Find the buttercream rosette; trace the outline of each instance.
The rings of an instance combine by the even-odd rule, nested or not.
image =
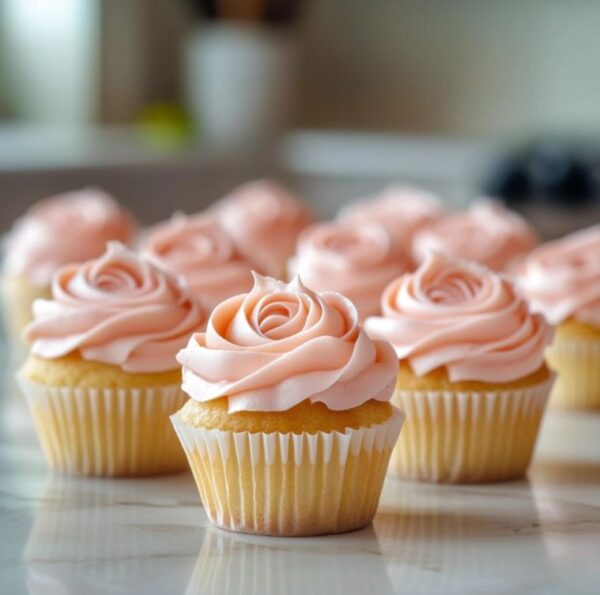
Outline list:
[[[546,353],[549,365],[559,373],[551,398],[551,403],[558,406],[581,409],[600,409],[600,225],[596,225],[558,240],[544,244],[532,252],[521,267],[519,282],[531,305],[532,309],[544,315],[557,329],[553,343]]]
[[[169,422],[169,416],[184,403],[185,398],[179,386],[176,353],[187,341],[191,334],[205,323],[204,311],[179,278],[173,276],[117,243],[110,243],[104,256],[98,259],[65,267],[55,275],[52,286],[53,300],[37,300],[34,305],[35,320],[26,328],[26,337],[32,343],[31,354],[18,377],[26,396],[43,450],[51,467],[70,473],[101,476],[146,475],[180,470],[186,463]]]
[[[544,367],[544,351],[552,337],[552,330],[541,315],[531,312],[526,301],[509,278],[497,274],[483,266],[432,253],[416,272],[398,278],[387,287],[382,300],[383,316],[369,318],[364,325],[371,337],[390,340],[401,366],[393,402],[407,412],[407,424],[393,457],[393,467],[400,475],[436,481],[486,481],[504,479],[523,475],[529,463],[552,379]]]
[[[372,341],[359,325],[357,311],[346,297],[334,292],[318,294],[305,287],[297,276],[288,284],[256,275],[254,286],[250,292],[225,301],[213,311],[205,332],[195,334],[177,357],[183,368],[183,389],[193,399],[204,401],[227,397],[229,413],[244,411],[285,411],[306,400],[323,403],[331,410],[351,409],[369,400],[388,401],[393,390],[397,363],[394,353],[385,341]]]
[[[34,285],[40,287],[49,285],[55,272],[62,266],[75,262],[82,262],[102,255],[108,241],[118,241],[127,244],[132,241],[135,231],[135,225],[132,216],[120,206],[107,193],[95,188],[87,188],[82,190],[70,192],[45,199],[33,206],[14,226],[5,241],[5,274],[9,276],[24,276]]]
[[[250,290],[252,284],[252,269],[250,264],[241,256],[232,239],[214,217],[204,215],[186,216],[182,214],[175,214],[171,220],[153,227],[145,237],[141,249],[143,254],[160,266],[185,278],[190,292],[199,299],[209,312],[225,298]]]
[[[126,372],[139,373],[151,373],[171,370],[177,367],[175,357],[179,349],[185,345],[191,333],[203,326],[205,315],[198,301],[192,297],[180,279],[169,274],[117,243],[110,243],[104,255],[99,259],[65,267],[58,272],[52,282],[52,300],[39,300],[34,303],[34,320],[26,329],[26,339],[32,344],[31,353],[45,359],[55,359],[76,352],[85,360],[118,366]]]
[[[104,252],[107,242],[113,240],[128,244],[132,242],[135,232],[135,224],[132,216],[103,191],[93,188],[88,188],[51,197],[40,201],[16,222],[4,241],[4,260],[2,286],[5,324],[8,335],[14,346],[22,348],[22,330],[32,319],[31,307],[36,298],[50,298],[50,286],[53,275],[62,266],[100,256]]]
[[[214,524],[231,530],[272,535],[308,535],[339,532],[365,526],[375,513],[389,457],[401,426],[402,416],[386,404],[394,389],[397,359],[388,343],[370,339],[360,326],[355,306],[341,294],[312,292],[296,278],[287,284],[257,275],[251,292],[231,298],[214,308],[205,332],[195,334],[177,357],[183,367],[183,389],[196,402],[202,405],[227,399],[227,417],[285,414],[304,404],[323,406],[331,413],[353,410],[370,403],[385,404],[386,412],[383,421],[339,431],[306,431],[297,426],[288,432],[228,430],[194,424],[180,412],[171,418],[186,452],[207,513]]]
[[[558,240],[544,244],[531,253],[524,262],[519,274],[519,282],[530,302],[532,309],[543,314],[553,324],[559,324],[571,319],[600,328],[600,225],[596,225]]]
[[[413,237],[419,231],[426,228],[441,218],[444,213],[442,202],[438,196],[426,190],[417,187],[404,184],[394,184],[384,189],[379,195],[358,201],[343,208],[338,215],[338,219],[347,221],[374,222],[385,226],[396,242],[404,247],[405,251],[409,254]]]
[[[408,363],[415,374],[421,376],[443,366],[451,382],[466,380],[499,383],[510,382],[534,372],[543,365],[543,352],[551,337],[551,330],[541,315],[531,313],[526,301],[516,289],[512,281],[476,264],[451,259],[439,253],[432,253],[424,264],[414,273],[402,276],[388,286],[382,298],[382,317],[373,317],[366,320],[365,327],[372,337],[388,340],[392,345],[399,359]]]
[[[423,262],[430,251],[438,251],[455,258],[474,261],[500,272],[514,273],[522,260],[539,242],[537,235],[529,224],[519,215],[507,209],[497,202],[489,199],[478,199],[465,211],[448,215],[417,234],[413,243],[413,256],[418,263]]]
[[[311,223],[313,218],[308,208],[281,186],[269,180],[260,180],[242,185],[216,203],[209,212],[218,218],[221,224],[234,240],[241,253],[260,273],[280,278],[285,275],[287,262],[294,252],[297,239],[301,231]]]
[[[409,268],[409,261],[401,245],[397,243],[385,227],[376,223],[327,222],[314,225],[303,232],[300,237],[295,257],[290,262],[290,271],[299,274],[307,286],[316,291],[337,291],[349,298],[355,305],[361,319],[380,313],[381,296],[388,283]]]

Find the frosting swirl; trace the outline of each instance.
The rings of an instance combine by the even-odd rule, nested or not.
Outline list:
[[[403,251],[383,226],[373,223],[328,222],[314,225],[303,232],[299,240],[297,254],[289,267],[303,279],[306,285],[316,291],[338,291],[353,301],[361,318],[380,313],[381,294],[389,282],[408,269],[408,263]]]
[[[341,210],[338,216],[340,220],[367,221],[379,223],[386,227],[396,242],[404,246],[409,251],[413,236],[416,232],[430,225],[442,216],[443,211],[440,199],[434,194],[418,188],[406,185],[392,185],[384,190],[380,195],[373,198],[359,201]]]
[[[116,365],[128,372],[160,372],[177,368],[176,354],[186,343],[192,332],[202,327],[204,320],[203,310],[177,279],[118,243],[110,243],[105,254],[99,259],[65,267],[55,275],[52,285],[53,300],[34,301],[34,320],[25,330],[27,340],[33,343],[31,353],[49,360],[77,351],[83,359]]]
[[[113,240],[130,243],[135,232],[135,224],[129,213],[123,209],[108,195],[94,187],[67,193],[48,198],[37,203],[15,225],[6,242],[6,273],[10,275],[24,275],[35,286],[50,286],[53,274],[62,266],[75,262],[80,262],[100,256],[104,252],[107,242]]]
[[[158,225],[151,229],[142,245],[142,253],[159,265],[184,277],[192,294],[199,299],[209,311],[226,298],[249,290],[252,285],[251,267],[240,255],[231,238],[214,218],[200,215],[188,217],[177,213],[170,221]]]
[[[428,228],[420,232],[415,238],[413,246],[413,256],[417,262],[422,262],[430,251],[439,251],[456,258],[475,261],[497,271],[514,271],[520,259],[538,244],[538,239],[534,231],[523,218],[494,201],[482,199],[472,204],[467,211],[454,214],[442,219]]]
[[[532,252],[524,263],[520,274],[519,281],[531,304],[533,310],[544,314],[551,324],[558,324],[571,318],[577,321],[590,324],[600,328],[600,225],[596,225],[558,240],[544,244]]]
[[[346,298],[336,293],[317,294],[304,287],[298,278],[287,284],[255,274],[255,285],[249,293],[230,298],[216,307],[209,319],[206,332],[195,334],[177,358],[183,367],[183,390],[196,400],[202,402],[227,396],[229,412],[248,411],[285,411],[306,400],[323,403],[331,410],[347,410],[370,400],[389,400],[394,387],[398,361],[388,343],[371,340],[359,325],[356,309]]]
[[[525,300],[517,292],[511,281],[479,265],[447,258],[438,253],[432,253],[416,272],[405,275],[390,284],[383,295],[382,306],[384,316],[369,318],[364,327],[372,337],[390,340],[399,359],[407,361],[415,374],[420,376],[444,366],[451,381],[471,380],[489,382],[509,382],[523,377],[538,370],[543,364],[544,350],[551,337],[551,330],[541,315],[531,313]]]
[[[278,277],[284,274],[287,261],[294,251],[298,235],[312,220],[309,210],[284,189],[273,182],[262,180],[243,185],[214,205],[211,210],[234,240],[243,256],[254,265],[256,269],[262,273]]]

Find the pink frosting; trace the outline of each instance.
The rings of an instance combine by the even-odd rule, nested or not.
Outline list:
[[[402,249],[383,226],[376,223],[342,222],[329,222],[315,225],[304,231],[300,237],[297,254],[290,267],[295,273],[299,274],[305,284],[315,291],[338,291],[353,301],[361,318],[380,313],[381,294],[389,282],[408,269],[408,262]]]
[[[357,202],[341,210],[338,217],[343,220],[373,221],[384,225],[392,235],[394,239],[408,250],[413,237],[416,232],[430,225],[442,216],[443,211],[440,199],[435,195],[419,188],[406,185],[393,185],[384,190],[379,196]]]
[[[256,275],[254,288],[248,293],[228,299],[217,307],[210,317],[206,332],[195,334],[177,357],[183,367],[183,390],[196,400],[203,402],[227,396],[229,412],[248,411],[279,411],[288,410],[303,401],[322,402],[331,410],[351,409],[371,399],[387,401],[393,392],[398,363],[394,353],[388,343],[371,340],[359,325],[356,310],[349,300],[336,293],[317,294],[304,287],[297,277],[288,284]]]
[[[34,301],[34,320],[26,329],[26,338],[32,344],[32,354],[48,359],[57,358],[78,351],[83,359],[116,365],[128,372],[160,372],[177,368],[176,354],[187,342],[191,334],[203,327],[204,314],[199,304],[180,284],[179,280],[117,243],[110,243],[105,254],[99,259],[65,267],[55,275],[52,285],[53,300]]]
[[[371,337],[390,340],[399,359],[407,361],[416,375],[420,376],[444,366],[451,381],[471,380],[489,382],[509,382],[523,377],[538,370],[543,364],[545,348],[551,338],[551,329],[540,314],[531,314],[524,298],[519,295],[511,281],[479,265],[451,259],[434,252],[416,272],[402,276],[391,284],[385,291],[382,302],[384,316],[369,318],[364,325]]]
[[[192,294],[196,296],[208,310],[212,310],[217,304],[227,298],[249,290],[252,286],[252,270],[250,264],[242,258],[229,235],[213,217],[200,215],[187,217],[178,213],[170,221],[158,225],[149,232],[142,246],[142,253],[164,268],[184,277]]]
[[[298,235],[312,220],[310,213],[306,207],[284,189],[272,182],[264,180],[245,184],[226,197],[222,199],[211,209],[234,240],[242,254],[262,273],[278,277],[284,274],[287,261],[294,252]]]
[[[32,207],[23,218],[19,220],[7,239],[5,265],[7,274],[24,276],[37,286],[50,286],[53,274],[62,266],[75,262],[80,262],[100,256],[104,252],[107,242],[113,240],[130,243],[133,238],[135,227],[132,217],[108,195],[102,191],[94,188],[89,188],[59,195],[43,200]]]
[[[544,244],[531,253],[522,267],[519,281],[531,304],[533,310],[540,312],[553,324],[558,324],[570,318],[600,328],[600,224],[570,235],[560,240]]]
[[[481,263],[496,271],[515,271],[519,261],[538,244],[538,239],[534,231],[523,218],[496,202],[482,199],[472,204],[467,211],[454,214],[442,219],[416,235],[413,246],[413,254],[417,262],[422,262],[430,251],[438,251],[451,256]]]

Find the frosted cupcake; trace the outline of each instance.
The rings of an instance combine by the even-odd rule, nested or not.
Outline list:
[[[201,329],[205,320],[201,308],[177,279],[117,243],[111,243],[102,258],[62,268],[54,277],[51,300],[37,300],[34,304],[34,321],[26,328],[26,338],[32,344],[31,352],[20,373],[20,378],[44,453],[52,468],[76,474],[113,476],[153,474],[182,469],[185,459],[167,418],[186,401],[180,389],[180,371],[175,357],[194,331]]]
[[[581,409],[600,409],[600,224],[558,240],[542,245],[529,256],[521,270],[520,283],[530,301],[532,309],[543,314],[551,324],[557,325],[553,343],[546,353],[548,365],[559,373],[552,392],[551,403],[558,406]]]
[[[356,307],[361,319],[380,313],[381,294],[389,282],[408,269],[409,264],[404,252],[384,227],[376,223],[329,222],[312,226],[303,232],[300,237],[296,255],[290,264],[290,272],[299,274],[307,286],[316,291],[338,291],[350,299]]]
[[[294,252],[299,233],[312,222],[312,217],[307,207],[280,186],[270,181],[262,180],[246,184],[236,189],[229,195],[217,202],[210,210],[219,220],[222,225],[234,240],[241,253],[259,272],[282,279],[286,273],[287,262]]]
[[[60,267],[75,262],[80,262],[100,256],[104,252],[107,241],[115,240],[130,244],[136,229],[132,217],[109,196],[100,190],[91,188],[63,194],[46,199],[36,204],[14,225],[5,242],[4,250],[5,254],[3,280],[6,326],[11,338],[20,341],[22,330],[32,317],[31,306],[36,298],[49,298],[51,281],[54,274]]]
[[[252,285],[252,270],[249,263],[240,255],[232,240],[215,218],[199,215],[187,217],[182,214],[176,214],[171,220],[153,227],[146,236],[141,249],[142,253],[165,269],[184,277],[192,294],[199,299],[208,311],[212,310],[217,304],[227,298],[249,290]]]
[[[453,257],[477,262],[497,271],[514,273],[522,260],[539,242],[536,234],[526,221],[519,215],[503,207],[500,203],[482,199],[473,203],[468,210],[447,216],[416,235],[413,245],[413,256],[417,262],[423,262],[429,252],[438,251]]]
[[[442,217],[444,211],[440,199],[435,195],[422,189],[406,185],[392,185],[384,190],[381,194],[372,198],[362,200],[348,206],[341,210],[338,216],[341,220],[378,223],[384,225],[397,243],[404,248],[406,253],[410,254],[412,241],[416,233],[428,227]]]
[[[316,294],[303,286],[297,278],[288,284],[257,276],[252,291],[229,299],[214,308],[205,333],[195,334],[177,357],[183,367],[183,390],[192,398],[172,420],[186,452],[208,516],[216,526],[240,532],[274,535],[311,535],[342,532],[365,526],[375,514],[389,458],[400,428],[402,415],[389,404],[397,371],[397,358],[388,343],[370,340],[358,323],[357,311],[348,299],[337,293]]]
[[[551,329],[541,315],[531,313],[525,300],[519,295],[510,281],[481,266],[432,254],[415,273],[402,276],[386,289],[382,301],[383,317],[368,318],[364,326],[371,337],[390,340],[400,362],[396,391],[392,401],[408,415],[405,428],[392,457],[391,471],[406,477],[439,482],[477,482],[503,480],[522,476],[529,465],[552,379],[544,363],[544,350],[551,337]]]

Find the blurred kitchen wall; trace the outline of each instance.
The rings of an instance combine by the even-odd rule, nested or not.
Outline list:
[[[313,128],[363,129],[486,137],[519,137],[541,132],[596,133],[600,131],[600,34],[600,2],[593,0],[452,0],[307,0],[298,29],[300,57],[299,98],[293,124]],[[197,25],[185,0],[0,0],[6,41],[2,57],[8,68],[0,93],[8,104],[7,110],[25,120],[89,122],[124,122],[134,119],[149,103],[182,100],[182,50],[189,32]]]
[[[3,11],[0,9],[0,121],[8,117],[8,105],[5,91],[6,87],[6,74],[5,63],[6,59],[5,38],[2,17],[3,19]]]
[[[100,79],[101,83],[98,119],[103,122],[126,122],[136,117],[145,105],[181,99],[182,77],[182,47],[186,33],[192,25],[191,13],[185,0],[86,0],[100,2],[100,19],[99,28],[101,39],[99,46]]]
[[[96,58],[98,26],[100,15],[98,2],[89,0],[0,0],[0,61],[5,76],[0,92],[10,114],[17,119],[40,123],[58,122],[73,125],[90,123],[96,120],[99,83]]]
[[[304,91],[302,122],[309,126],[361,127],[478,136],[522,136],[528,133],[555,131],[598,133],[600,129],[600,2],[593,0],[455,0],[447,2],[432,0],[319,0],[309,4],[306,17]]]

